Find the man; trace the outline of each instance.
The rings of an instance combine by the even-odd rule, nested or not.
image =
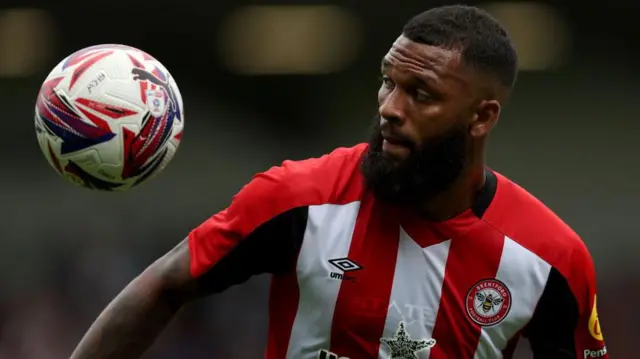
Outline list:
[[[258,273],[273,273],[267,359],[391,358],[469,359],[510,358],[520,336],[529,339],[535,359],[608,358],[596,312],[596,292],[593,262],[581,239],[543,204],[508,179],[484,166],[486,138],[496,124],[516,78],[517,56],[505,31],[494,18],[474,7],[450,6],[433,9],[411,19],[382,61],[382,84],[378,94],[379,112],[371,143],[337,150],[320,158],[297,162],[289,161],[258,175],[233,198],[231,205],[192,231],[184,241],[136,278],[101,314],[72,355],[73,359],[138,358],[182,305],[192,298],[221,291]]]

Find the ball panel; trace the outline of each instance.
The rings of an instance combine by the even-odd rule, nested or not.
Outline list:
[[[35,126],[39,145],[46,159],[57,172],[72,182],[89,188],[103,190],[126,190],[150,179],[163,170],[172,159],[179,145],[184,125],[183,101],[177,85],[165,67],[151,56],[140,50],[124,45],[99,45],[77,51],[62,61],[48,74],[36,101]]]

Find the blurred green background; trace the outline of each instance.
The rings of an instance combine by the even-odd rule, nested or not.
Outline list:
[[[3,1],[0,7],[0,90],[5,137],[0,142],[4,163],[0,184],[0,241],[0,359],[65,359],[102,307],[141,270],[183,238],[189,230],[226,205],[232,196],[252,175],[286,159],[300,159],[325,153],[337,146],[349,146],[365,139],[375,112],[380,60],[410,16],[442,2],[416,1],[254,1],[214,1],[145,2],[116,0],[105,3],[82,1]],[[592,252],[598,273],[600,318],[612,358],[636,358],[640,329],[637,305],[640,301],[639,229],[640,125],[639,121],[640,31],[637,25],[640,2],[610,1],[590,4],[582,2],[479,3],[507,25],[520,52],[522,70],[514,95],[490,141],[489,164],[536,194],[580,233]],[[39,151],[33,130],[33,106],[41,81],[56,63],[76,49],[99,43],[123,43],[143,49],[162,61],[179,83],[186,109],[186,132],[177,156],[161,176],[128,193],[96,193],[66,184],[51,170]],[[259,277],[222,295],[197,303],[182,313],[147,356],[152,359],[260,358],[266,338],[267,277]],[[517,359],[530,358],[524,341]]]

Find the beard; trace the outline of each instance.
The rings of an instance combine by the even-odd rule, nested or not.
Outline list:
[[[421,146],[408,144],[411,153],[405,158],[400,161],[387,155],[382,151],[383,139],[380,129],[380,117],[376,115],[376,124],[369,142],[369,148],[362,158],[361,169],[365,182],[366,187],[378,198],[389,203],[400,205],[419,205],[433,198],[450,188],[463,172],[467,159],[467,139],[466,128],[456,125],[445,133],[429,139]]]

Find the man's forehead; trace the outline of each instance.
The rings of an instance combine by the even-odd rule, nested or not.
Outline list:
[[[457,51],[448,50],[440,47],[418,43],[413,41],[401,34],[394,42],[389,50],[383,59],[383,66],[392,66],[396,63],[401,63],[406,62],[418,66],[422,65],[426,67],[446,67],[455,68],[460,62],[460,53]]]
[[[394,42],[387,54],[383,57],[382,64],[383,70],[392,67],[399,67],[404,71],[408,70],[424,80],[438,82],[450,80],[457,84],[454,86],[461,86],[467,89],[471,84],[473,77],[470,69],[462,65],[462,59],[460,51],[446,49],[441,47],[423,44],[415,42],[401,34]]]

